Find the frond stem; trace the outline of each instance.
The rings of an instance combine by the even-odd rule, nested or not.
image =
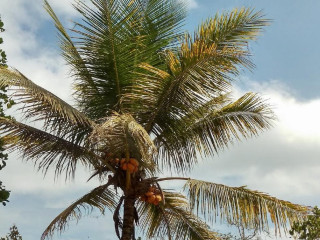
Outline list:
[[[180,180],[187,181],[192,179],[190,178],[176,177],[168,177],[166,178],[161,178],[154,180],[157,182],[163,181],[174,180]]]
[[[119,109],[121,113],[121,104],[120,100],[121,96],[120,88],[120,84],[118,71],[117,62],[115,50],[114,37],[114,33],[112,27],[112,22],[110,12],[110,10],[108,6],[106,6],[108,22],[110,24],[109,27],[109,33],[111,37],[110,40],[111,45],[112,49],[113,61],[115,73],[116,86],[117,88]]]

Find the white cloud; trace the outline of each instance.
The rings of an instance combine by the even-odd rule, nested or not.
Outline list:
[[[0,7],[6,31],[4,33],[4,43],[1,47],[6,51],[8,58],[8,64],[15,67],[25,75],[36,83],[57,95],[63,99],[70,102],[72,99],[70,95],[70,88],[71,81],[67,77],[69,71],[63,60],[60,56],[57,47],[52,48],[49,41],[43,42],[41,34],[49,34],[43,31],[44,23],[48,24],[48,15],[43,8],[43,0],[38,0],[22,1],[24,0],[10,1],[5,0],[0,2]],[[51,1],[54,8],[55,7],[59,16],[70,16],[70,11],[71,5],[62,0]],[[51,42],[57,42],[56,35],[52,34],[53,38]]]
[[[319,204],[318,199],[320,199],[320,187],[318,183],[320,164],[320,133],[318,125],[320,118],[318,109],[320,109],[320,99],[315,99],[308,101],[301,101],[295,98],[287,87],[282,85],[275,81],[272,81],[261,85],[252,81],[246,91],[263,92],[263,95],[273,107],[278,119],[271,130],[261,134],[259,137],[246,140],[240,143],[235,144],[212,159],[208,160],[197,168],[192,175],[196,177],[200,176],[205,179],[235,186],[247,185],[252,189],[258,190],[269,193],[283,199],[294,201],[302,204],[313,205]],[[238,96],[245,91],[242,89],[238,89]]]
[[[320,128],[316,127],[320,120],[320,112],[316,110],[320,108],[320,99],[313,99],[305,101],[297,99],[294,95],[294,92],[287,86],[278,81],[273,80],[269,82],[261,84],[249,80],[248,85],[253,91],[259,92],[263,92],[263,95],[271,105],[278,119],[277,126],[283,133],[288,141],[305,141],[303,140],[314,142],[314,141],[319,143],[320,139]]]

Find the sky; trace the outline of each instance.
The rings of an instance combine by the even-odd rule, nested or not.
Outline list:
[[[320,121],[320,62],[318,58],[320,54],[320,34],[317,30],[320,20],[318,14],[320,7],[320,1],[316,0],[301,1],[297,0],[268,1],[262,0],[189,0],[189,13],[186,21],[185,30],[193,31],[201,21],[220,12],[229,11],[235,7],[245,6],[264,11],[266,18],[273,20],[256,42],[251,43],[250,48],[253,54],[252,58],[257,67],[251,72],[244,71],[235,83],[234,95],[239,96],[245,92],[251,91],[259,93],[273,106],[277,119],[272,129],[262,133],[257,137],[235,143],[214,157],[203,161],[191,172],[191,177],[232,186],[240,186],[247,185],[250,189],[262,191],[278,198],[309,206],[320,205],[320,186],[319,182],[320,162],[320,129],[318,125]],[[9,65],[16,68],[39,85],[47,89],[68,102],[73,101],[70,95],[72,78],[68,76],[69,70],[59,54],[57,35],[50,19],[42,7],[42,0],[0,0],[0,13],[7,32],[3,33],[4,42],[1,46],[7,53]],[[0,178],[12,192],[10,200],[6,207],[0,207],[0,236],[4,236],[13,222],[17,225],[25,240],[39,239],[43,231],[52,219],[75,200],[100,183],[94,181],[86,182],[91,173],[81,168],[73,182],[53,181],[53,174],[49,173],[45,178],[34,167],[32,162],[24,162],[17,153],[11,153],[6,169],[0,172]],[[111,215],[101,216],[95,212],[77,222],[71,222],[69,228],[62,235],[56,234],[53,239],[74,240],[82,240],[86,239],[103,240],[115,239]],[[68,27],[72,27],[70,20],[76,17],[69,0],[51,0],[50,2],[58,15]]]

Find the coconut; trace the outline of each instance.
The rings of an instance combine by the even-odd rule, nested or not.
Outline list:
[[[162,201],[162,196],[161,195],[157,195],[155,196],[158,202]]]
[[[134,158],[130,158],[129,162],[135,166],[139,166],[139,162]]]
[[[130,163],[127,164],[127,170],[128,168],[129,172],[133,173],[135,168],[135,166]]]
[[[124,170],[127,170],[128,166],[127,162],[126,164],[125,162],[122,166],[123,171]]]
[[[147,203],[153,203],[154,202],[156,198],[155,195],[151,195],[152,196],[149,196],[147,201],[149,202]]]

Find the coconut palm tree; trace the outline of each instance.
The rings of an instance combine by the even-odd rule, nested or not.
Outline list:
[[[107,208],[112,212],[117,236],[122,240],[135,239],[135,228],[139,227],[147,238],[189,239],[193,240],[218,238],[206,222],[211,223],[218,214],[222,220],[241,222],[242,226],[263,229],[273,222],[276,229],[285,228],[287,223],[300,218],[309,209],[244,187],[232,187],[185,177],[201,158],[212,156],[235,140],[249,137],[269,128],[273,119],[273,114],[267,103],[255,93],[247,93],[238,99],[231,98],[231,84],[242,69],[251,69],[250,52],[247,46],[249,41],[254,40],[268,22],[261,13],[245,8],[218,15],[203,22],[193,34],[182,31],[185,17],[185,7],[179,0],[91,0],[87,3],[78,0],[73,6],[83,18],[74,22],[76,27],[66,30],[46,0],[45,7],[52,18],[59,33],[62,54],[71,69],[74,80],[73,94],[76,104],[72,106],[30,80],[17,70],[2,68],[0,74],[0,86],[9,85],[14,100],[24,115],[24,119],[38,121],[44,125],[42,130],[11,119],[0,118],[0,127],[7,141],[7,148],[20,150],[26,159],[35,161],[39,170],[46,172],[51,168],[55,169],[56,176],[64,175],[68,178],[73,178],[78,164],[94,171],[91,177],[99,177],[101,185],[79,199],[68,207],[52,221],[42,235],[42,240],[57,231],[63,231],[70,219],[79,219],[85,210],[96,208],[103,213]],[[162,188],[160,183],[171,180],[185,181],[184,190],[185,195]],[[173,173],[169,178],[159,178],[159,173],[164,171]]]

